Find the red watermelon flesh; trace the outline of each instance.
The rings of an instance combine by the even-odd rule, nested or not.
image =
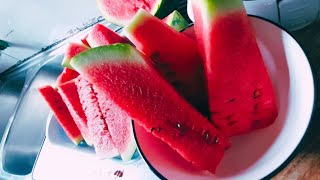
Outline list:
[[[83,138],[69,111],[66,105],[63,101],[61,96],[60,95],[55,89],[50,86],[45,86],[38,89],[40,93],[52,111],[56,118],[59,123],[66,133],[67,135],[74,144],[78,145],[83,139]]]
[[[88,145],[92,145],[92,141],[89,132],[87,124],[87,119],[85,114],[82,108],[82,105],[80,101],[78,93],[76,84],[75,83],[75,79],[72,80],[60,85],[58,88],[58,92],[61,94],[62,98],[67,106],[68,109],[75,122],[81,133],[84,139]]]
[[[194,31],[194,26],[190,26],[192,27],[187,28],[181,32],[183,34],[194,40],[196,40],[195,29]]]
[[[153,68],[149,59],[130,45],[120,44],[115,44],[91,49],[73,58],[71,64],[80,74],[94,84],[98,90],[124,110],[136,123],[144,127],[146,130],[170,145],[177,152],[188,161],[201,168],[214,173],[216,168],[229,144],[228,140],[205,118],[180,96],[169,83],[162,78]]]
[[[68,68],[64,68],[62,72],[58,77],[56,81],[56,87],[57,87],[62,84],[71,80],[74,79],[79,76],[79,73],[78,72]]]
[[[66,50],[64,58],[62,62],[62,66],[66,67],[70,69],[72,69],[72,68],[69,63],[70,63],[71,58],[84,51],[88,49],[89,49],[89,47],[83,44],[73,43],[69,43]]]
[[[97,93],[98,100],[104,117],[109,129],[112,139],[115,144],[115,146],[120,154],[123,161],[127,161],[131,159],[136,149],[136,144],[133,133],[132,126],[132,121],[130,117],[121,109],[107,97],[102,93],[98,93],[100,92],[95,88],[94,88]]]
[[[189,102],[201,111],[207,111],[207,100],[205,82],[202,59],[197,49],[197,43],[193,40],[181,33],[175,30],[157,18],[145,11],[140,9],[130,24],[124,28],[124,32],[128,39],[135,45],[137,49],[141,51],[151,59],[156,70],[169,82],[175,87],[178,92],[182,94]]]
[[[213,121],[222,131],[231,136],[249,132],[255,129],[266,127],[274,122],[278,114],[275,96],[271,81],[263,60],[251,25],[241,0],[224,1],[196,0],[192,1],[195,20],[195,30],[197,38],[199,42],[199,48],[203,50],[203,56],[205,61],[211,117]]]
[[[96,24],[89,35],[88,34],[87,41],[90,45],[91,48],[95,47],[107,45],[117,43],[126,43],[127,41],[128,40],[123,37],[122,37],[113,31],[101,24],[97,24],[97,26]]]
[[[90,47],[90,46],[87,40],[88,36],[87,34],[85,37],[81,39],[81,42],[85,45],[89,47]]]
[[[110,22],[118,25],[123,26],[127,25],[140,8],[145,10],[160,18],[163,18],[172,12],[176,7],[179,1],[180,0],[97,0],[97,2],[98,8],[106,20]]]
[[[78,91],[79,96],[82,106],[87,118],[87,124],[92,141],[97,155],[102,158],[111,158],[119,155],[111,136],[108,126],[105,121],[105,118],[99,105],[96,93],[90,83],[80,76],[76,80],[76,84]]]

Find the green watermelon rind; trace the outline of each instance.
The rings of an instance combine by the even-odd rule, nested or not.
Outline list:
[[[189,24],[180,13],[176,10],[175,10],[170,14],[168,15],[166,21],[165,19],[165,23],[169,25],[171,27],[180,32],[181,31],[188,27]]]
[[[71,59],[70,64],[75,70],[81,74],[85,71],[86,67],[91,66],[100,66],[98,65],[107,62],[105,61],[111,62],[113,61],[118,64],[126,64],[131,63],[136,64],[140,64],[142,65],[147,63],[142,59],[141,54],[140,54],[135,50],[133,46],[127,44],[117,43],[118,44],[114,44],[106,46],[102,46],[94,48],[92,48],[77,55]],[[108,57],[108,59],[101,59],[101,57]],[[86,58],[90,56],[90,59]],[[118,61],[120,58],[122,61]],[[135,59],[134,61],[131,59]]]
[[[66,58],[66,56],[65,56],[61,63],[62,66],[70,69],[74,70],[72,66],[71,67],[70,62],[72,58],[73,57],[69,58]],[[90,49],[90,47],[86,46],[88,45],[73,43],[69,43],[69,46],[81,46],[86,49]]]
[[[209,21],[215,18],[216,15],[220,14],[224,14],[231,11],[239,10],[244,9],[244,6],[242,0],[205,0],[201,1],[197,0],[191,0],[192,2],[192,6],[194,6],[202,10],[200,12],[205,14],[205,16]]]
[[[157,17],[161,19],[165,17],[173,11],[177,6],[179,2],[179,0],[157,0],[156,5],[151,9],[150,13]],[[103,17],[109,22],[116,24],[123,27],[129,22],[127,22],[123,20],[115,18],[107,13],[104,9],[104,5],[102,4],[101,0],[96,0],[98,8]]]

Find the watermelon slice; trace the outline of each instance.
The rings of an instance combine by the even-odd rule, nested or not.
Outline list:
[[[74,144],[78,145],[83,139],[83,138],[69,111],[66,105],[63,101],[61,96],[60,95],[55,89],[50,86],[45,86],[38,89],[40,93],[54,114],[57,120],[66,133],[67,135]]]
[[[82,52],[89,49],[89,47],[83,44],[71,43],[69,43],[66,50],[65,55],[65,56],[62,62],[62,66],[67,67],[71,69],[72,69],[72,68],[69,63],[71,58],[80,53],[81,52]]]
[[[111,136],[116,148],[120,154],[121,157],[124,162],[130,160],[132,157],[136,149],[136,144],[133,133],[132,126],[132,121],[130,117],[121,109],[110,100],[102,93],[100,93],[94,86],[94,90],[97,92],[97,96],[99,104],[106,122],[108,125]]]
[[[146,130],[167,143],[183,157],[188,161],[201,168],[214,173],[216,168],[229,144],[227,139],[205,118],[180,96],[169,83],[162,78],[153,68],[149,59],[130,45],[124,44],[116,44],[91,49],[78,55],[71,60],[71,64],[82,76],[95,85],[98,90],[124,110],[136,123],[144,127]]]
[[[214,1],[208,0],[192,0],[192,4],[195,20],[195,30],[197,38],[199,42],[199,49],[202,49],[202,54],[205,61],[211,117],[214,122],[222,131],[231,136],[249,132],[255,129],[266,127],[274,122],[278,114],[273,87],[256,41],[255,35],[243,5],[242,0],[218,0]]]
[[[97,26],[96,24],[89,35],[88,34],[87,41],[90,45],[90,47],[95,47],[107,45],[117,43],[125,43],[128,41],[123,37],[119,36],[118,34],[106,27],[101,24],[97,24]]]
[[[82,105],[80,101],[78,93],[76,84],[75,83],[75,79],[72,80],[60,85],[58,88],[58,92],[61,94],[62,98],[67,106],[68,109],[83,137],[87,144],[91,146],[92,144],[91,136],[90,136],[87,124],[87,119],[85,114],[82,108]]]
[[[162,20],[171,27],[175,29],[175,30],[180,32],[182,30],[188,27],[189,24],[177,10],[175,10],[165,18]]]
[[[97,2],[98,8],[106,20],[112,23],[116,24],[120,26],[124,26],[128,24],[131,20],[132,18],[140,8],[145,9],[145,10],[162,19],[172,12],[175,9],[179,2],[179,0],[97,0]]]
[[[197,49],[197,42],[191,39],[179,32],[178,32],[157,18],[153,16],[144,10],[140,9],[130,24],[129,24],[124,28],[124,32],[128,39],[141,51],[152,60],[153,64],[157,71],[181,93],[190,103],[203,112],[207,111],[207,100],[205,82],[202,59]]]
[[[105,118],[98,103],[98,100],[95,92],[91,84],[80,76],[76,80],[76,85],[78,90],[80,101],[87,118],[87,124],[92,141],[97,155],[102,158],[111,158],[119,155],[119,153],[115,146],[110,133],[108,126],[105,121]]]
[[[79,76],[79,73],[78,72],[68,68],[64,68],[62,72],[58,77],[56,81],[56,83],[55,87],[57,87],[64,83],[69,81]]]

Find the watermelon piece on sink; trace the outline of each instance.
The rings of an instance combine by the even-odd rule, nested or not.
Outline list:
[[[74,121],[69,111],[60,94],[52,87],[48,85],[47,86],[41,87],[38,90],[52,111],[58,122],[61,126],[65,132],[66,134],[73,143],[77,145],[83,140],[83,138],[80,131]]]
[[[94,26],[92,30],[89,34],[87,38],[87,41],[92,48],[95,47],[107,45],[117,43],[126,43],[127,41],[128,40],[123,37],[122,37],[115,32],[101,24],[98,24]]]
[[[130,45],[126,44],[116,44],[91,49],[75,57],[71,60],[71,64],[81,75],[89,81],[102,93],[111,100],[123,110],[138,124],[144,127],[144,129],[163,141],[169,145],[184,158],[191,163],[196,166],[214,173],[217,166],[223,157],[225,149],[229,146],[229,140],[222,134],[203,116],[195,109],[183,98],[179,95],[171,85],[156,72],[152,65],[150,59]]]
[[[92,85],[90,83],[80,76],[76,80],[77,89],[82,107],[86,115],[87,119],[87,124],[88,128],[96,154],[101,158],[110,158],[120,155],[113,141],[110,133],[109,128],[105,121],[105,118],[99,105],[97,97]]]
[[[140,8],[144,9],[154,15],[161,19],[165,17],[173,11],[177,6],[180,1],[178,0],[142,0],[144,1],[138,0],[97,0],[97,2],[98,8],[105,19],[110,22],[120,26],[124,26],[128,24],[131,20],[132,18]]]
[[[69,111],[73,119],[80,131],[84,139],[88,145],[92,146],[92,139],[89,133],[88,127],[87,124],[87,119],[85,114],[82,108],[82,105],[80,101],[79,96],[75,82],[75,79],[71,80],[58,86],[58,92],[59,92]]]
[[[205,81],[202,58],[198,50],[196,41],[175,30],[157,18],[153,16],[141,8],[131,22],[123,29],[126,36],[136,47],[139,50],[151,59],[156,70],[171,84],[175,87],[177,91],[189,101],[189,102],[206,115],[208,110]]]
[[[191,0],[195,20],[194,25],[199,47],[202,51],[202,55],[204,59],[207,79],[209,101],[211,117],[215,125],[219,127],[222,131],[231,136],[250,132],[256,129],[266,127],[274,122],[278,114],[275,95],[269,75],[256,41],[256,38],[242,2],[242,0],[218,0],[214,1],[208,0]]]

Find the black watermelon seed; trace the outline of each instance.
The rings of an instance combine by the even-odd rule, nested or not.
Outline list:
[[[256,99],[260,97],[261,95],[261,90],[254,90],[253,94],[253,98]]]
[[[229,100],[228,99],[228,103],[234,102],[236,99],[237,98],[233,98]]]
[[[161,128],[159,126],[157,129],[157,132],[160,132]]]
[[[215,144],[218,144],[219,142],[219,137],[217,136],[215,136],[214,141]]]
[[[204,134],[204,138],[207,142],[209,139],[209,134],[210,133],[206,132]]]
[[[181,128],[181,124],[179,123],[177,123],[176,126],[177,128]]]
[[[229,123],[228,121],[228,126],[232,126],[236,124],[238,122],[236,121],[230,121]]]
[[[155,129],[153,126],[151,129],[151,131],[152,133]]]

